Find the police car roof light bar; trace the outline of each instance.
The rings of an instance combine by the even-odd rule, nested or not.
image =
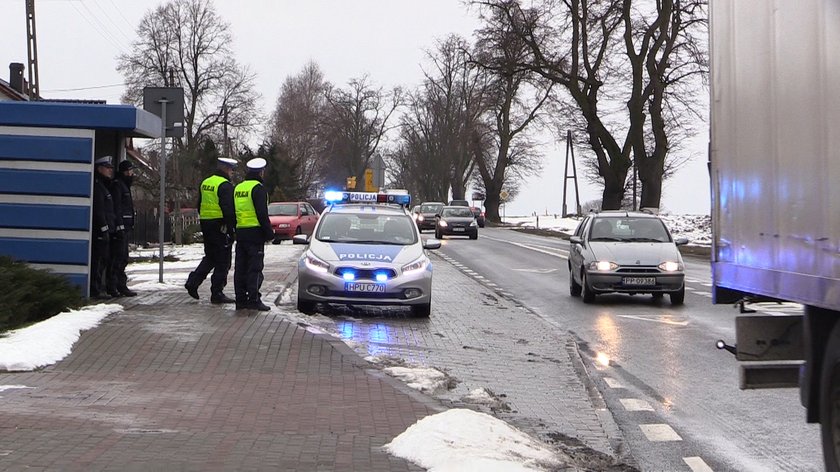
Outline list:
[[[328,191],[324,193],[324,199],[330,204],[365,203],[375,203],[394,204],[404,206],[410,205],[411,197],[407,194],[376,193],[374,192],[352,192]]]

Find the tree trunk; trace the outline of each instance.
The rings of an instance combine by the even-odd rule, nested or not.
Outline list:
[[[661,203],[661,194],[663,170],[664,164],[661,159],[654,157],[640,159],[639,174],[640,180],[642,185],[640,201],[640,208],[659,208]]]
[[[484,206],[485,216],[486,220],[496,223],[500,223],[501,221],[499,210],[500,206],[500,199],[495,196],[487,194],[484,202]]]

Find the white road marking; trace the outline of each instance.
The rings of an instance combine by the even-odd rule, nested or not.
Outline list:
[[[698,283],[702,282],[700,280],[688,277],[686,277],[685,280],[686,281],[694,283]]]
[[[617,380],[610,377],[604,377],[604,380],[607,385],[611,388],[616,389],[620,388],[624,388],[623,384],[621,383]]]
[[[643,400],[629,398],[627,399],[621,399],[619,400],[624,407],[628,411],[654,411],[653,407],[647,402]]]
[[[694,472],[713,472],[713,469],[708,466],[702,458],[698,457],[684,457],[683,460],[690,468]]]
[[[672,319],[668,316],[656,315],[650,315],[646,316],[638,315],[617,315],[620,317],[644,321],[648,321],[661,323],[671,325],[682,326],[686,326],[689,322],[688,320],[682,321],[677,321]]]
[[[564,259],[568,259],[568,252],[566,251],[554,252],[558,249],[551,251],[540,249],[540,247],[523,244],[506,240],[489,237],[485,236],[486,239],[489,239],[494,241],[501,242],[521,247],[527,249],[545,254]]]
[[[695,291],[696,294],[704,296],[710,297],[713,295],[709,292],[703,291]]]
[[[649,441],[653,442],[674,441],[682,441],[682,439],[668,424],[641,424],[643,425],[638,425]]]
[[[703,282],[700,284],[706,287],[710,287],[714,286],[710,283]]]
[[[687,291],[694,291],[697,290],[691,287],[686,286],[685,289]]]
[[[554,272],[558,270],[557,268],[552,268],[554,269],[511,269],[515,271],[526,272],[544,274],[546,274]]]

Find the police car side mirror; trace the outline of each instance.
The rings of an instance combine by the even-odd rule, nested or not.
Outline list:
[[[294,235],[293,238],[293,244],[305,244],[303,245],[309,244],[309,238],[307,235],[303,234],[298,234],[300,235]]]
[[[423,241],[423,245],[424,249],[425,249],[433,250],[441,248],[441,244],[440,240],[434,239],[428,239]]]
[[[569,239],[572,244],[582,244],[582,238],[579,236],[571,236],[570,239]]]
[[[689,241],[687,238],[681,237],[682,238],[678,238],[674,241],[677,246],[685,245],[689,243]]]

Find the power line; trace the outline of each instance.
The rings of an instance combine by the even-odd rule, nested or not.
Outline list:
[[[60,89],[43,90],[43,92],[64,92],[79,91],[100,89],[125,86],[127,84],[121,83],[113,84],[96,86],[76,88]]]
[[[73,9],[99,34],[108,42],[114,46],[123,53],[126,54],[125,50],[117,39],[110,34],[106,35],[107,29],[103,25],[97,26],[84,14],[79,10],[75,4],[77,2],[69,2]],[[84,3],[81,3],[82,7],[89,12],[91,12]],[[98,19],[94,16],[93,18],[99,23]]]
[[[104,14],[105,18],[116,28],[125,40],[127,40],[130,45],[131,43],[131,39],[124,31],[125,26],[121,26],[117,24],[117,22],[113,20],[109,14],[107,9],[102,7],[97,0],[93,0],[94,3],[97,9]],[[131,24],[126,20],[127,25]]]

